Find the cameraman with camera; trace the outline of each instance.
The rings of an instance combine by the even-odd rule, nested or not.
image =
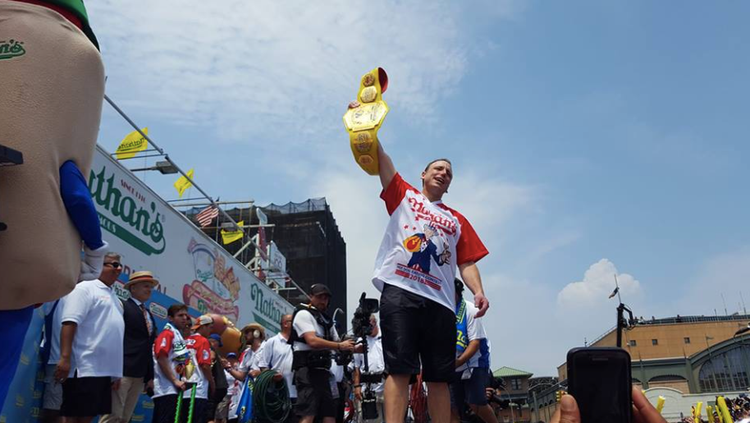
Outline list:
[[[368,366],[366,370],[364,366],[364,354],[355,354],[354,359],[354,367],[353,377],[355,398],[358,402],[359,416],[359,422],[381,421],[385,418],[384,409],[384,388],[383,381],[385,366],[382,344],[375,315],[370,315],[369,324],[371,330],[366,337]],[[371,413],[374,408],[375,413]]]
[[[297,391],[297,401],[295,405],[295,412],[300,418],[300,423],[312,423],[315,417],[322,417],[322,423],[334,423],[336,414],[335,402],[333,401],[330,383],[331,374],[330,370],[332,358],[331,351],[355,351],[354,341],[350,340],[341,342],[332,320],[325,312],[329,304],[331,293],[327,286],[320,284],[313,284],[310,290],[310,304],[299,304],[292,318],[292,334],[288,341],[293,347],[293,359],[294,381]]]

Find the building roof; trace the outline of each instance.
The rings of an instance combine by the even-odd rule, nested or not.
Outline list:
[[[512,368],[511,367],[503,366],[493,372],[493,377],[531,377],[533,374],[525,371]]]

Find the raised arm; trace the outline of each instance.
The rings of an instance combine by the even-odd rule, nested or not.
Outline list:
[[[396,174],[396,170],[391,159],[382,147],[382,143],[378,142],[378,153],[379,175],[383,189],[386,189],[395,175]],[[361,106],[359,102],[355,101],[348,104],[348,108],[351,109]]]
[[[396,173],[395,167],[390,157],[384,150],[382,146],[382,143],[378,143],[378,151],[379,171],[379,175],[383,189],[386,189],[389,185]]]

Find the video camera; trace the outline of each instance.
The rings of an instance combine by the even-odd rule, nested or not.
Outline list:
[[[377,299],[372,299],[366,298],[366,293],[363,292],[359,301],[359,305],[355,311],[352,321],[352,330],[355,338],[361,338],[365,339],[372,332],[372,328],[370,324],[370,316],[379,311],[379,303]]]
[[[372,333],[371,316],[379,311],[379,303],[377,299],[370,299],[366,298],[366,293],[363,292],[360,298],[358,307],[355,311],[352,321],[352,330],[356,339],[361,338],[363,343],[364,366],[363,371],[360,375],[360,383],[367,385],[363,395],[361,408],[364,420],[378,419],[378,413],[376,403],[376,399],[370,385],[382,381],[382,374],[374,375],[368,375],[369,366],[368,359],[368,345],[367,338]]]
[[[505,388],[504,384],[502,379],[491,376],[489,381],[490,381],[489,387],[496,391],[499,389],[504,390]],[[499,396],[494,392],[487,401],[502,405],[502,400],[500,396]]]

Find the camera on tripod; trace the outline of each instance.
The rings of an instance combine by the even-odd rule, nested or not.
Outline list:
[[[373,328],[371,322],[371,316],[379,311],[379,303],[377,299],[370,299],[366,298],[366,294],[362,293],[359,302],[359,307],[355,310],[352,322],[352,331],[357,339],[361,338],[363,341],[364,367],[362,372],[360,372],[360,384],[367,386],[362,396],[361,407],[363,419],[369,420],[378,418],[377,404],[375,395],[371,388],[371,384],[381,383],[383,374],[368,374],[369,369],[368,356],[368,343],[367,338],[371,335]]]

